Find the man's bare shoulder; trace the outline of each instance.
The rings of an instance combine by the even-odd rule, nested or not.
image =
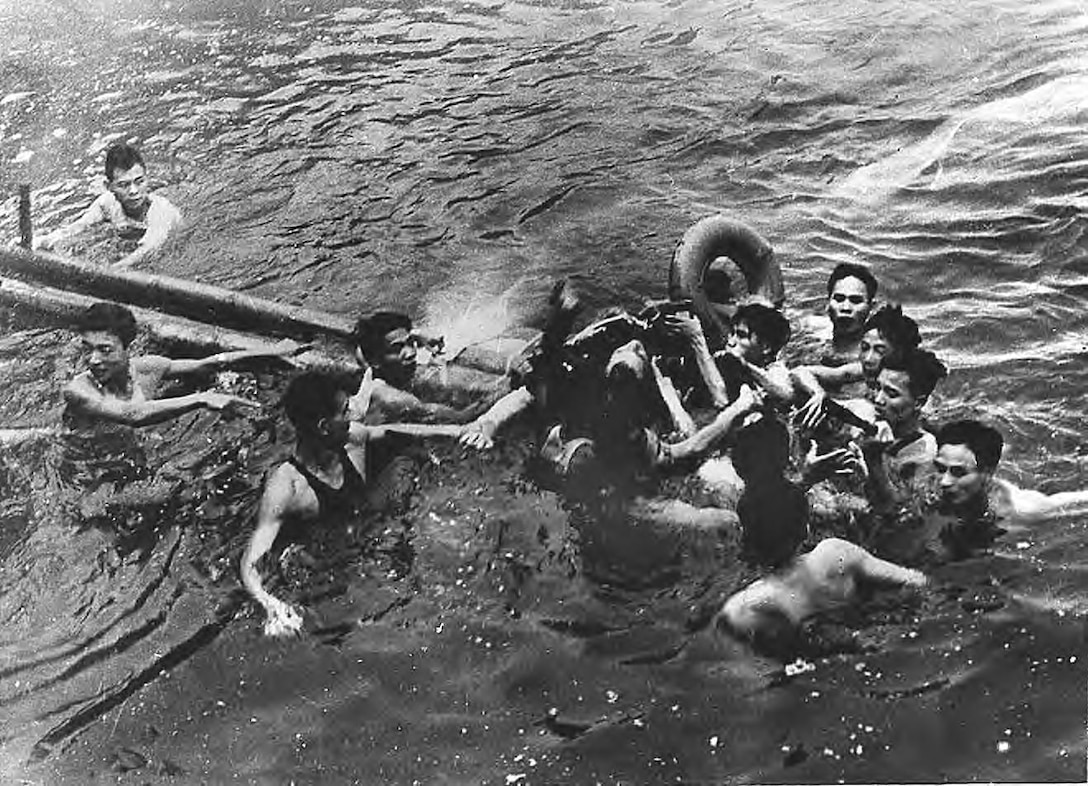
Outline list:
[[[284,461],[274,468],[267,478],[263,494],[265,505],[274,508],[281,517],[294,516],[307,517],[318,513],[318,501],[316,495],[296,465],[290,461]]]

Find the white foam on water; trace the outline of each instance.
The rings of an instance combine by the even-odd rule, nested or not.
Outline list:
[[[940,161],[945,156],[958,132],[967,124],[1039,124],[1072,117],[1088,110],[1088,74],[1075,74],[1057,78],[1019,95],[988,102],[944,122],[922,140],[902,148],[890,155],[860,168],[839,183],[832,192],[832,197],[870,205],[881,202],[895,192],[910,185],[927,169],[937,164],[939,175],[944,173]]]

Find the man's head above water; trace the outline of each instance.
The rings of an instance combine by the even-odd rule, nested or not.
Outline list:
[[[136,317],[126,308],[113,303],[99,302],[88,307],[78,321],[77,329],[81,336],[82,348],[86,356],[88,369],[95,381],[102,385],[127,376],[129,363],[128,347],[137,335]]]
[[[979,503],[984,499],[987,488],[1000,459],[1003,447],[1003,438],[998,430],[977,420],[966,419],[947,422],[936,433],[938,451],[934,461],[935,474],[943,502],[955,508],[969,507]]]
[[[875,277],[867,267],[854,263],[840,263],[833,270],[828,279],[827,288],[828,299],[827,312],[832,322],[833,332],[836,337],[851,338],[859,337],[871,312],[878,288],[878,284]]]
[[[887,360],[895,361],[908,351],[916,349],[920,343],[920,333],[916,322],[904,314],[900,305],[884,305],[871,315],[865,323],[864,330],[859,347],[859,357],[865,378],[875,380],[883,363]]]
[[[340,376],[324,372],[311,371],[301,374],[290,381],[281,399],[281,406],[300,438],[326,444],[330,447],[339,447],[346,443],[348,429],[347,408],[351,387]]]
[[[380,311],[358,320],[354,330],[354,339],[358,359],[373,367],[376,375],[395,386],[405,386],[411,381],[416,369],[416,348],[411,336],[413,324],[410,318],[400,312]]]
[[[759,303],[749,303],[739,307],[732,319],[730,335],[726,344],[730,353],[742,358],[755,365],[764,366],[774,360],[783,347],[787,344],[791,335],[791,329],[788,321],[782,313],[773,307]]]
[[[134,215],[139,214],[148,203],[150,191],[147,183],[145,163],[139,151],[130,145],[119,143],[110,146],[106,153],[105,164],[105,172],[108,188],[120,202],[127,213]]]

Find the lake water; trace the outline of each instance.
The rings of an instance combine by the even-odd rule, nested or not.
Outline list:
[[[885,298],[903,303],[952,372],[929,403],[930,416],[976,415],[1000,424],[1008,439],[1002,476],[1049,492],[1084,486],[1088,271],[1088,11],[1082,2],[729,2],[481,2],[223,2],[0,0],[0,195],[30,173],[39,232],[74,217],[94,196],[105,145],[120,137],[140,144],[157,185],[183,210],[189,226],[152,269],[344,315],[393,304],[461,340],[530,320],[555,276],[571,276],[597,305],[664,296],[666,263],[683,230],[701,216],[723,211],[749,222],[776,246],[795,324],[820,308],[827,274],[837,261],[865,261],[877,272]],[[1078,519],[1007,535],[994,555],[942,569],[933,592],[915,604],[867,611],[868,652],[822,656],[797,676],[690,621],[742,579],[697,539],[642,544],[650,586],[605,584],[596,544],[580,539],[556,497],[527,485],[520,471],[526,445],[468,459],[441,447],[429,452],[422,493],[370,551],[332,564],[327,582],[306,596],[309,634],[296,641],[266,641],[233,576],[261,476],[286,448],[270,423],[195,415],[150,431],[152,456],[180,463],[201,488],[171,509],[127,558],[116,553],[114,532],[76,525],[49,447],[4,455],[0,669],[0,779],[7,783],[695,784],[1085,780],[1085,621],[1088,610],[1085,522]],[[3,426],[49,421],[73,361],[62,333],[37,329],[4,338]],[[271,402],[278,380],[258,374],[250,392]],[[14,235],[14,201],[1,214]]]

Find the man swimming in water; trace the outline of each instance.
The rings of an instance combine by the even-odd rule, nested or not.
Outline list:
[[[413,333],[413,326],[409,317],[398,312],[380,311],[357,320],[354,333],[357,361],[367,369],[360,387],[352,398],[350,412],[353,419],[373,424],[388,421],[410,420],[422,423],[467,423],[478,415],[482,407],[475,406],[459,409],[440,403],[425,402],[410,391],[417,369],[417,344],[421,339]]]
[[[994,539],[1010,528],[1020,528],[1057,517],[1088,513],[1088,489],[1050,494],[1022,488],[994,476],[1003,450],[1003,438],[996,428],[976,420],[965,419],[946,422],[936,432],[936,449],[930,477],[936,487],[936,499],[929,498],[921,487],[913,501],[920,511],[897,511],[898,520],[888,522],[875,545],[881,552],[901,561],[920,564],[962,559],[990,546]]]
[[[819,358],[815,361],[830,368],[857,360],[859,346],[864,330],[864,326],[873,308],[878,288],[877,280],[868,268],[860,264],[845,262],[837,265],[832,271],[827,282],[827,302],[826,311],[829,321],[814,332],[820,335],[822,347],[814,352]]]
[[[135,426],[141,426],[160,422],[197,409],[205,408],[219,411],[236,407],[257,407],[256,402],[224,393],[205,391],[167,398],[158,398],[159,388],[165,378],[216,370],[250,359],[273,357],[288,357],[301,349],[294,341],[284,340],[269,351],[241,351],[221,353],[199,359],[174,359],[158,355],[131,356],[129,348],[137,332],[136,320],[131,311],[113,303],[100,302],[90,306],[79,320],[78,329],[87,367],[64,387],[63,395],[66,402],[65,419],[68,425],[90,425],[100,420]]]
[[[380,479],[370,483],[367,446],[394,434],[456,437],[460,430],[454,427],[416,424],[388,424],[380,426],[365,426],[349,418],[350,384],[334,375],[307,371],[290,382],[281,401],[286,415],[296,432],[294,456],[274,469],[267,479],[257,514],[257,523],[241,561],[241,578],[246,589],[264,609],[267,615],[264,630],[267,635],[285,635],[298,632],[303,619],[296,610],[264,589],[257,564],[278,542],[300,539],[300,529],[314,525],[325,527],[335,524],[358,525],[365,510],[375,507],[369,495]]]
[[[916,322],[904,314],[900,306],[888,304],[881,307],[867,319],[859,345],[859,353],[854,361],[833,367],[821,364],[799,366],[792,369],[793,377],[800,391],[809,397],[799,409],[797,417],[802,426],[811,430],[816,428],[825,415],[826,390],[848,398],[867,396],[876,385],[877,376],[885,360],[893,360],[920,345],[920,333]]]
[[[884,361],[878,374],[876,387],[872,392],[872,401],[879,419],[877,437],[862,441],[861,447],[867,469],[868,479],[867,493],[874,509],[880,511],[895,503],[896,499],[912,492],[906,490],[920,471],[924,473],[930,467],[937,450],[936,437],[921,426],[921,412],[936,386],[947,374],[947,369],[933,353],[926,350],[915,349]]]
[[[788,649],[794,641],[800,626],[808,618],[818,613],[837,609],[855,602],[862,587],[868,585],[924,587],[928,581],[922,572],[877,558],[861,547],[842,539],[828,537],[810,551],[797,557],[789,567],[754,582],[729,598],[719,613],[716,621],[719,627],[750,640],[759,647],[774,650]]]
[[[114,263],[114,267],[129,267],[161,248],[169,236],[182,222],[181,214],[165,197],[150,192],[143,158],[133,146],[118,143],[108,147],[105,162],[106,189],[76,221],[67,226],[35,239],[35,247],[47,250],[103,222],[110,224],[122,240],[136,243],[135,249]]]

